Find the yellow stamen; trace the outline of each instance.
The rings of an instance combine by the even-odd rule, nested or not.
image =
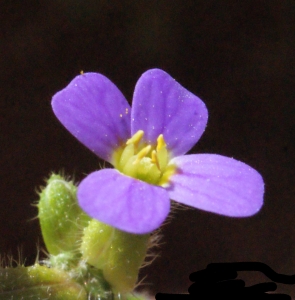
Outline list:
[[[133,155],[134,157],[134,144],[129,144],[131,145],[127,145],[122,152],[119,160],[119,164],[120,168],[123,168],[128,161]]]
[[[164,134],[160,134],[157,139],[157,145],[156,150],[158,151],[167,146],[166,145],[163,135]]]
[[[141,159],[147,155],[151,149],[151,145],[149,145],[145,147],[137,153],[137,157],[135,161],[132,163],[134,164],[138,163]]]
[[[128,145],[132,143],[136,146],[138,145],[142,138],[144,134],[144,131],[142,130],[138,130],[131,138],[127,140],[126,145]]]
[[[158,186],[159,185],[163,187],[165,187],[169,185],[169,179],[172,175],[176,173],[176,166],[171,164],[166,167],[165,171],[162,176],[158,182]]]
[[[154,149],[151,154],[151,162],[155,164],[160,171],[160,167],[157,155],[157,153]]]
[[[157,139],[156,143],[150,144],[143,139],[144,134],[144,130],[138,130],[131,138],[126,141],[125,145],[122,145],[115,150],[113,156],[114,166],[122,173],[126,175],[146,182],[152,184],[160,186],[168,186],[170,181],[170,177],[177,172],[176,166],[169,164],[170,157],[166,142],[165,142],[163,134],[160,134]]]

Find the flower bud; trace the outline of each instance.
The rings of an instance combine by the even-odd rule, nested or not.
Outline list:
[[[40,223],[43,237],[47,248],[50,254],[55,255],[64,252],[76,251],[80,245],[83,228],[89,224],[90,217],[83,212],[78,205],[76,197],[76,191],[77,187],[70,181],[66,181],[61,175],[52,174],[48,180],[45,188],[41,191],[38,206]]]

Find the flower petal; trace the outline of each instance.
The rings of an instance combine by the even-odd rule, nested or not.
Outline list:
[[[79,186],[77,195],[79,204],[84,211],[92,217],[100,221],[124,231],[136,234],[144,234],[150,232],[159,227],[169,213],[170,207],[170,201],[167,193],[164,188],[148,184],[144,182],[124,175],[113,169],[104,169],[92,173],[83,180]]]
[[[217,213],[223,215],[237,217],[243,217],[252,215],[258,212],[263,203],[264,185],[261,175],[255,170],[249,166],[239,161],[223,156],[211,154],[197,154],[195,155],[186,155],[172,159],[171,163],[177,166],[178,172],[170,178],[171,184],[167,189],[171,199],[204,210]]]
[[[143,130],[145,134],[144,139],[149,144],[155,144],[158,136],[162,133],[169,149],[172,153],[172,156],[178,156],[183,154],[190,150],[199,139],[204,131],[208,117],[208,113],[205,104],[196,96],[191,93],[174,80],[170,75],[163,71],[158,69],[153,69],[144,73],[139,79],[135,88],[131,116],[132,120],[131,125],[131,131],[132,135],[139,130]]]
[[[110,162],[113,150],[119,146],[119,144],[130,138],[130,107],[127,101],[117,87],[111,81],[101,74],[95,73],[85,73],[82,75],[78,76],[72,80],[68,86],[54,95],[52,102],[53,111],[62,124],[83,144],[100,157]]]

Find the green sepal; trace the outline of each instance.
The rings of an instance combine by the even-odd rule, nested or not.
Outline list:
[[[75,251],[81,246],[79,244],[84,227],[88,225],[90,217],[81,210],[77,203],[76,192],[77,188],[72,181],[67,181],[61,176],[53,173],[48,180],[45,188],[41,191],[38,206],[40,223],[43,237],[48,251],[51,254],[56,255],[60,253]]]
[[[110,283],[113,288],[115,293],[116,291],[124,294],[132,291],[135,287],[138,277],[139,270],[143,263],[146,256],[147,251],[149,242],[150,235],[136,235],[121,231],[116,229],[111,245],[108,251],[108,258],[106,263],[103,268],[103,274],[105,279]]]
[[[137,282],[139,270],[144,261],[148,247],[149,235],[136,235],[121,231],[110,226],[95,220],[92,220],[87,228],[84,229],[84,233],[82,238],[81,249],[82,257],[86,262],[103,271],[103,276],[111,286],[115,294],[118,293],[125,294],[133,290]]]
[[[75,299],[80,300],[87,300],[87,294],[83,286],[74,281],[66,272],[54,268],[50,268],[36,264],[33,266],[27,267],[21,266],[14,268],[0,268],[0,300],[20,300],[27,299],[38,300],[42,299],[59,300],[71,300]]]
[[[82,238],[81,246],[80,250],[82,254],[82,258],[90,264],[98,269],[102,269],[107,259],[109,249],[115,233],[115,228],[108,225],[100,222],[96,220],[92,219],[87,227],[85,227]]]

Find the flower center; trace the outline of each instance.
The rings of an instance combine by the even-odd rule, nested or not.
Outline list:
[[[125,146],[120,148],[115,151],[113,159],[115,168],[126,175],[152,184],[164,186],[168,183],[170,176],[174,174],[176,169],[174,165],[168,165],[169,159],[169,155],[164,138],[161,133],[158,137],[156,146],[144,144],[142,138],[144,134],[144,130],[139,130],[126,142]]]

